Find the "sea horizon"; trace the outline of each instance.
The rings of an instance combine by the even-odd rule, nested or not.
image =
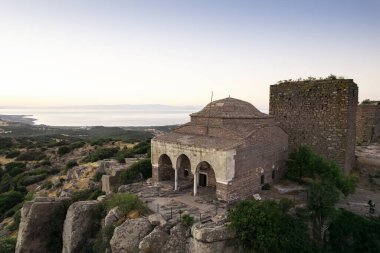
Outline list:
[[[183,124],[190,120],[190,114],[201,109],[201,106],[179,106],[157,105],[88,105],[84,106],[63,106],[41,107],[0,106],[0,115],[11,116],[9,115],[23,117],[28,123],[36,125],[63,126],[73,127],[90,126],[117,126],[121,127],[142,126],[157,126]]]

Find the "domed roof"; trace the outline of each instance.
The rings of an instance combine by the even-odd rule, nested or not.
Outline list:
[[[217,100],[210,103],[200,111],[196,113],[191,114],[190,116],[195,117],[200,117],[223,118],[267,118],[268,116],[260,111],[248,102],[233,98],[229,97],[223,99]]]

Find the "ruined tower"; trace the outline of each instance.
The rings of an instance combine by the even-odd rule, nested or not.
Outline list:
[[[336,161],[343,168],[345,173],[350,172],[354,165],[355,161],[356,127],[356,115],[358,100],[358,88],[352,79],[326,79],[322,80],[290,81],[270,86],[270,115],[273,116],[283,129],[289,136],[289,151],[292,151],[301,145],[306,145],[308,146],[328,159]]]
[[[356,139],[358,145],[364,145],[379,141],[380,135],[380,101],[368,101],[370,102],[360,104],[357,109],[357,134]]]

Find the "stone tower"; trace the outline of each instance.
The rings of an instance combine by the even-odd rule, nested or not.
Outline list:
[[[371,102],[361,104],[358,106],[357,113],[357,134],[356,139],[358,145],[364,145],[379,141],[380,135],[380,101],[369,101]]]
[[[321,154],[328,159],[336,161],[343,168],[345,173],[349,173],[355,164],[356,115],[358,100],[358,88],[352,79],[324,79],[326,80],[290,81],[270,86],[270,115],[275,117],[276,120],[289,136],[289,150],[290,152],[301,145],[307,145],[316,152]]]

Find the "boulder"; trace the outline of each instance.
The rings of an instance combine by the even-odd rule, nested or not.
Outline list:
[[[164,227],[167,223],[166,221],[161,214],[157,213],[155,213],[148,216],[148,218],[149,222],[154,226],[159,226]]]
[[[217,241],[209,243],[199,241],[194,238],[189,238],[188,251],[189,252],[216,253],[214,252],[222,253],[235,253],[239,251],[237,249],[233,247],[233,243],[230,240],[226,241]]]
[[[182,253],[186,252],[186,250],[187,230],[189,229],[180,223],[177,224],[177,225],[173,227],[170,231],[170,235],[167,241],[162,249],[162,252],[169,253]]]
[[[145,253],[161,253],[163,247],[168,239],[169,235],[166,232],[162,231],[160,227],[156,227],[151,233],[144,237],[142,241],[140,242],[139,247],[140,250]]]
[[[105,218],[105,226],[114,225],[119,220],[123,217],[123,213],[119,207],[113,207],[108,213]]]
[[[152,231],[152,226],[147,218],[140,218],[136,219],[128,219],[121,225],[115,228],[114,233],[110,242],[111,248],[113,253],[134,253],[138,252],[139,247],[139,243],[146,235]]]
[[[24,253],[22,252],[37,253],[49,253],[52,249],[48,247],[54,242],[61,239],[61,230],[66,214],[67,199],[40,198],[25,203],[21,210],[21,216],[15,253]]]
[[[72,204],[69,208],[67,212],[63,230],[63,246],[62,253],[70,253],[77,252],[86,240],[86,237],[90,230],[93,222],[93,218],[92,211],[98,203],[97,201],[80,201]]]
[[[225,225],[215,225],[211,224],[209,225],[203,226],[200,224],[194,224],[191,229],[191,233],[194,239],[195,239],[202,242],[211,242],[222,241],[231,239],[235,238],[235,233],[227,228]]]

